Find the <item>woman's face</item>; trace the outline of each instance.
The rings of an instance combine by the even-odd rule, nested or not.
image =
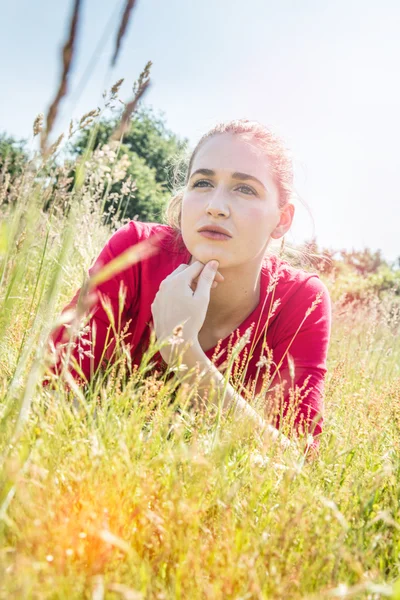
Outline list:
[[[244,139],[239,134],[226,133],[215,135],[204,143],[195,156],[182,202],[181,226],[183,241],[194,259],[206,263],[213,258],[219,260],[219,268],[231,267],[247,263],[264,254],[272,233],[280,221],[281,212],[278,206],[278,189],[271,176],[267,157],[255,146]],[[218,225],[228,230],[232,237],[224,240],[210,239],[201,235],[197,230],[206,225]],[[209,172],[198,172],[202,169]]]

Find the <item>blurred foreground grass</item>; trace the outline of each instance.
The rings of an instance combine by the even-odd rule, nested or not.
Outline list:
[[[243,431],[224,416],[219,425],[214,412],[195,413],[187,406],[191,391],[181,386],[172,405],[173,388],[134,371],[122,385],[130,361],[123,358],[102,383],[87,393],[82,406],[76,408],[63,388],[50,393],[42,389],[44,343],[59,312],[83,281],[85,272],[112,232],[104,223],[99,200],[107,184],[86,167],[87,182],[79,190],[66,192],[61,169],[50,212],[43,209],[47,191],[37,172],[26,172],[8,203],[1,205],[0,244],[0,399],[1,403],[0,598],[192,598],[400,598],[399,570],[400,552],[400,350],[398,297],[390,294],[358,304],[334,303],[333,328],[326,382],[326,419],[319,457],[312,464],[263,445],[256,434]],[[329,280],[333,298],[340,297],[339,282]],[[114,217],[113,228],[123,225]]]

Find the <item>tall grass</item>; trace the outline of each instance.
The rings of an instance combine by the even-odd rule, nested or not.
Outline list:
[[[326,383],[326,416],[319,457],[310,463],[280,453],[277,448],[264,446],[255,432],[243,430],[227,416],[219,419],[211,408],[198,413],[190,408],[194,390],[183,384],[176,392],[173,383],[145,376],[151,353],[137,371],[123,352],[107,374],[76,403],[61,385],[51,392],[40,387],[45,365],[45,341],[62,308],[85,279],[85,272],[114,228],[124,223],[111,214],[111,225],[105,225],[100,201],[110,182],[100,176],[103,157],[93,156],[86,166],[84,182],[79,190],[66,191],[66,173],[59,167],[57,182],[51,189],[50,211],[42,208],[49,199],[48,180],[30,165],[21,180],[14,182],[1,209],[0,361],[2,488],[0,499],[0,594],[2,598],[114,598],[257,598],[400,597],[397,583],[400,547],[399,500],[400,484],[400,360],[399,325],[394,296],[365,305],[334,305],[333,328]]]
[[[86,390],[72,394],[59,384],[51,392],[40,385],[46,364],[45,342],[62,308],[85,281],[87,270],[113,230],[126,222],[117,210],[104,217],[102,210],[111,182],[120,177],[124,167],[115,141],[103,155],[89,152],[72,191],[68,169],[55,163],[49,150],[45,164],[32,160],[21,177],[7,184],[0,207],[0,438],[1,466],[0,517],[0,598],[124,598],[128,599],[206,598],[213,599],[304,598],[400,598],[399,568],[400,554],[400,362],[399,305],[389,292],[382,301],[344,305],[335,301],[325,398],[326,416],[318,457],[311,463],[260,440],[258,435],[207,406],[201,411],[193,411],[194,388],[146,374],[154,348],[150,348],[139,369],[133,368],[122,342],[117,360]],[[112,154],[112,170],[103,169],[106,165]],[[115,202],[121,207],[125,191]]]

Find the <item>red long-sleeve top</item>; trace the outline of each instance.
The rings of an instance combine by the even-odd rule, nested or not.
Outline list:
[[[305,425],[315,438],[322,430],[324,407],[323,397],[326,362],[331,329],[331,303],[328,290],[317,274],[303,271],[272,255],[264,260],[261,273],[260,302],[254,310],[231,335],[222,340],[219,347],[207,350],[205,354],[223,373],[231,346],[250,328],[250,342],[243,347],[232,371],[231,384],[243,383],[238,389],[244,397],[250,398],[250,392],[265,393],[266,414],[273,406],[280,411],[271,422],[278,428],[291,407],[295,408],[294,427],[299,433]],[[109,304],[118,332],[127,325],[124,341],[129,347],[133,364],[140,365],[142,356],[149,344],[150,332],[153,326],[151,306],[163,280],[181,264],[189,264],[191,257],[180,236],[170,227],[164,224],[131,221],[112,235],[89,270],[90,275],[132,246],[147,240],[153,250],[150,255],[116,274],[95,288],[96,301],[87,314],[90,318],[86,333],[80,337],[71,354],[77,361],[86,379],[90,380],[102,360],[111,357],[116,342],[111,330],[107,335],[112,344],[104,351],[110,317],[104,301]],[[49,370],[56,374],[60,372],[62,352],[58,347],[69,340],[66,326],[62,325],[53,330],[49,339],[58,350],[55,364]],[[76,308],[80,288],[61,313]],[[156,362],[156,368],[162,372],[166,364],[157,352],[152,360]],[[283,403],[277,407],[278,397],[274,388],[278,384],[283,392]],[[119,307],[119,292],[122,288],[126,291],[123,305]],[[83,383],[77,372],[70,366],[70,372],[76,381]],[[240,379],[240,368],[247,357],[247,368]],[[96,326],[96,342],[93,346],[92,327]],[[42,385],[49,384],[46,377]]]

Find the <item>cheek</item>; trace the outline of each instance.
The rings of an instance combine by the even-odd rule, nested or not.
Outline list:
[[[247,235],[250,245],[257,246],[261,243],[264,243],[265,239],[270,236],[271,232],[275,229],[276,225],[279,220],[279,216],[276,211],[261,205],[251,207],[243,218],[248,235]]]
[[[194,239],[196,234],[196,226],[199,221],[199,219],[190,200],[186,200],[182,203],[181,220],[181,227],[182,237],[185,244],[187,248],[191,251],[193,250]]]
[[[184,197],[182,203],[182,207],[181,211],[182,217],[182,222],[187,221],[185,222],[190,222],[194,220],[196,214],[194,202],[191,199],[189,194],[188,196]]]
[[[246,206],[243,210],[241,216],[242,221],[247,224],[248,228],[252,228],[256,231],[262,228],[265,228],[266,225],[272,221],[272,215],[270,210],[268,210],[266,206],[261,204],[254,204],[251,206]]]

